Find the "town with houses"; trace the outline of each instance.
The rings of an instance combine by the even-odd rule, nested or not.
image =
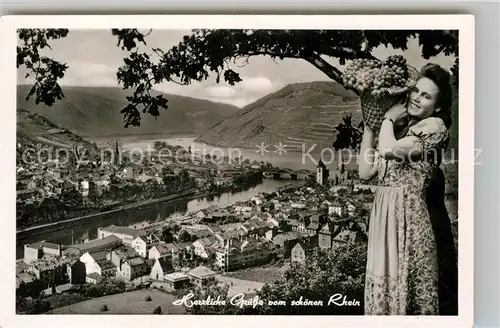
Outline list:
[[[194,154],[180,146],[162,145],[170,150],[170,156],[162,155],[162,148],[155,149],[149,157],[144,157],[140,162],[136,162],[116,143],[114,149],[116,155],[101,158],[95,151],[94,155],[86,149],[86,157],[78,153],[78,149],[73,149],[68,159],[49,155],[35,160],[26,160],[24,155],[19,154],[16,173],[17,177],[17,229],[36,224],[42,224],[61,219],[43,213],[38,214],[32,209],[45,200],[63,201],[67,204],[79,200],[78,205],[72,208],[76,214],[115,208],[121,206],[178,194],[183,195],[196,192],[202,194],[258,183],[261,168],[274,169],[270,163],[260,163],[239,158],[230,159],[226,156],[216,163],[198,154]],[[35,154],[38,148],[43,148],[42,144],[17,144],[20,153],[31,147]],[[65,207],[62,203],[53,206]],[[68,214],[66,209],[64,215]]]
[[[32,298],[69,293],[80,285],[98,285],[110,279],[122,280],[129,288],[148,286],[168,293],[202,286],[212,278],[220,279],[228,273],[286,261],[307,263],[308,255],[316,248],[331,249],[345,243],[366,243],[369,214],[373,196],[370,186],[359,185],[351,179],[343,166],[332,174],[320,160],[316,170],[302,183],[283,187],[272,193],[261,193],[245,201],[224,206],[199,210],[179,219],[153,223],[140,229],[115,225],[99,227],[96,239],[79,244],[63,245],[46,240],[24,245],[24,256],[16,262],[17,297]],[[234,176],[246,170],[262,172],[272,166],[268,164],[245,161],[223,165],[197,165],[196,161],[182,165],[170,163],[168,172],[165,165],[156,164],[153,156],[152,161],[139,165],[96,165],[91,161],[75,170],[62,169],[50,162],[40,165],[18,165],[18,204],[36,202],[38,198],[75,191],[86,200],[93,193],[103,195],[113,179],[128,181],[152,181],[161,185],[173,178],[178,178],[184,169],[195,182],[190,188],[209,185],[226,186],[234,185]],[[186,153],[186,158],[193,159]]]
[[[151,157],[145,157],[139,164],[135,163],[127,157],[120,158],[120,155],[107,158],[101,158],[96,154],[87,156],[84,161],[77,163],[79,155],[76,147],[72,152],[72,156],[68,159],[57,158],[53,156],[31,161],[24,161],[18,155],[17,174],[18,179],[17,188],[17,201],[35,201],[48,196],[60,195],[66,191],[77,190],[84,196],[88,196],[93,193],[101,196],[110,186],[112,177],[123,180],[133,180],[144,183],[148,181],[164,184],[165,179],[177,177],[182,170],[189,170],[189,176],[194,178],[199,186],[207,186],[213,183],[218,186],[230,185],[232,176],[243,171],[254,168],[256,164],[249,161],[239,163],[238,158],[234,159],[233,163],[225,162],[217,165],[207,160],[203,161],[198,156],[194,156],[186,150],[179,146],[164,146],[170,148],[172,152],[176,154],[177,158],[169,157],[158,159],[161,154],[161,150],[152,152]],[[44,146],[41,144],[32,144],[34,153]],[[117,142],[115,153],[119,154],[123,151],[119,148]],[[31,146],[18,144],[19,149],[25,149]],[[59,165],[64,160],[66,165]],[[239,164],[235,170],[235,163]]]

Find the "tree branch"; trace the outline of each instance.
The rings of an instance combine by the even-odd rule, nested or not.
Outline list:
[[[246,55],[250,56],[261,55],[270,56],[271,58],[276,57],[281,57],[278,54],[264,50],[257,50],[255,51],[249,51]],[[303,59],[303,57],[296,55],[285,54],[284,56],[283,54],[283,58],[288,58]],[[241,56],[245,55],[245,54],[241,54]]]
[[[343,85],[343,81],[342,74],[338,69],[327,62],[319,55],[317,54],[313,54],[311,55],[304,58],[304,59],[313,65],[324,73],[329,77],[340,84]]]
[[[354,49],[343,47],[330,46],[328,47],[321,47],[319,50],[321,53],[332,57],[343,58],[347,58],[351,59],[358,58],[363,58],[375,60],[379,60],[377,58],[373,56],[370,52],[362,51],[355,51]]]

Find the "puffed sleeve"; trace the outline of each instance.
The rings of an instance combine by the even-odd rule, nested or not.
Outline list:
[[[419,122],[415,125],[409,128],[408,135],[417,137],[419,141],[417,147],[419,147],[423,154],[425,154],[431,150],[440,150],[446,147],[449,141],[449,131],[446,127],[442,119],[435,117],[429,117]]]

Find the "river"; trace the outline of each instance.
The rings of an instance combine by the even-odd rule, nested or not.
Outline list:
[[[172,145],[181,146],[186,149],[192,147],[193,151],[202,154],[207,154],[221,156],[227,156],[234,159],[240,155],[245,159],[260,162],[262,161],[270,163],[281,168],[288,168],[294,170],[298,170],[305,169],[315,171],[319,158],[331,169],[335,169],[339,166],[341,157],[347,167],[357,167],[356,156],[350,156],[348,151],[340,152],[335,152],[331,149],[326,149],[321,152],[317,148],[312,145],[304,146],[304,151],[288,151],[285,144],[283,151],[278,152],[274,145],[269,145],[265,149],[253,148],[241,148],[219,147],[197,142],[196,143],[195,138],[179,137],[162,140],[155,139],[130,142],[124,144],[123,148],[129,151],[141,151],[146,157],[148,149],[152,150],[155,141],[163,141]],[[347,161],[348,157],[351,160]]]
[[[16,245],[16,258],[19,259],[23,257],[23,245],[43,240],[64,245],[92,240],[97,238],[97,228],[105,226],[116,225],[140,228],[151,223],[178,218],[201,209],[205,209],[214,205],[223,206],[247,200],[262,192],[272,192],[283,186],[293,182],[284,180],[284,181],[264,179],[263,183],[243,191],[233,193],[229,192],[217,196],[200,198],[192,200],[186,199],[180,200],[173,202],[159,203],[140,209],[108,214],[80,222],[75,227],[56,230],[51,230],[34,234],[21,234],[17,236]]]

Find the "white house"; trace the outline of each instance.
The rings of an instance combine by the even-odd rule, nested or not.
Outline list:
[[[97,263],[97,261],[106,259],[106,252],[102,252],[92,253],[87,252],[80,257],[80,261],[84,263],[85,265],[86,270],[86,274],[88,275],[92,273],[96,273],[101,274],[101,270]]]
[[[274,226],[272,226],[268,228],[268,229],[265,233],[265,235],[264,235],[267,240],[272,241],[274,237],[278,234],[278,228]]]
[[[210,247],[215,244],[219,241],[216,237],[212,236],[213,237],[208,237],[196,240],[193,244],[194,250],[194,254],[203,258],[209,258],[213,253]]]
[[[141,256],[145,258],[148,257],[148,253],[150,249],[154,246],[158,245],[161,241],[160,240],[157,236],[153,234],[148,234],[150,235],[141,235],[135,238],[132,243],[132,248]]]
[[[328,214],[331,215],[335,214],[341,216],[342,216],[345,214],[346,210],[346,206],[342,204],[338,201],[334,201],[336,202],[332,202],[331,205],[328,206]]]
[[[157,258],[151,270],[150,277],[151,279],[156,280],[164,280],[165,275],[166,275],[174,271],[171,260],[171,258],[167,257],[159,257],[161,258]]]
[[[127,259],[122,265],[122,270],[117,272],[117,276],[126,280],[130,281],[143,276],[147,273],[148,269],[147,264],[142,258],[138,257],[137,258]]]
[[[80,182],[80,187],[82,196],[87,197],[89,194],[89,181],[85,180],[84,180]]]
[[[161,242],[149,249],[148,255],[148,259],[156,259],[162,257],[169,256],[173,259],[177,258],[179,255],[180,250],[179,249],[177,245],[173,243],[167,243]]]
[[[292,248],[291,253],[291,261],[294,262],[298,262],[305,263],[306,253],[300,242],[297,242],[295,246]]]
[[[127,227],[111,225],[107,227],[98,228],[98,238],[101,239],[105,238],[111,235],[114,235],[122,240],[123,244],[128,246],[132,245],[132,241],[140,235],[143,235],[143,232],[137,229]]]
[[[106,252],[104,251],[92,253],[87,252],[80,257],[80,261],[85,264],[86,274],[88,275],[92,273],[96,273],[102,276],[111,276],[115,275],[117,269],[115,265],[110,261],[106,259]]]
[[[279,225],[278,219],[277,221],[276,218],[270,218],[265,222],[269,224],[267,225],[272,225],[276,227],[280,226]]]

